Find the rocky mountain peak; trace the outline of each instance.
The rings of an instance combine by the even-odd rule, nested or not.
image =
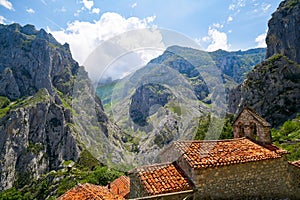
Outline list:
[[[269,29],[266,40],[267,44],[267,59],[256,66],[246,77],[242,84],[241,84],[230,92],[229,99],[229,111],[233,113],[238,113],[247,102],[252,107],[268,121],[270,122],[273,127],[277,127],[283,124],[286,120],[294,118],[300,111],[300,95],[300,79],[299,81],[300,73],[300,47],[300,0],[286,0],[281,3],[276,11],[272,14],[272,18],[269,22]]]
[[[120,144],[122,134],[120,129],[108,119],[104,112],[100,99],[95,94],[87,73],[72,57],[68,44],[60,45],[53,36],[42,29],[37,31],[33,25],[25,25],[14,24],[10,25],[0,25],[0,144],[0,191],[15,186],[20,188],[50,171],[60,169],[65,161],[77,161],[82,158],[82,152],[88,152],[103,163],[107,163],[107,154],[113,155],[113,164],[121,163],[121,154],[125,151]]]
[[[273,13],[271,18],[268,24],[269,28],[266,40],[267,46],[267,52],[266,57],[268,58],[275,54],[281,54],[286,56],[290,59],[300,64],[300,31],[299,27],[300,21],[300,0],[284,0],[279,6],[277,10]]]
[[[0,58],[0,83],[1,87],[0,92],[0,96],[5,96],[12,100],[15,100],[24,96],[34,95],[40,88],[46,88],[52,95],[54,91],[54,87],[59,89],[61,92],[66,93],[71,90],[71,79],[76,73],[79,67],[76,61],[73,60],[67,44],[63,46],[55,40],[53,36],[42,29],[38,31],[31,25],[26,25],[23,27],[18,24],[14,24],[10,25],[0,25],[0,49],[1,53]]]

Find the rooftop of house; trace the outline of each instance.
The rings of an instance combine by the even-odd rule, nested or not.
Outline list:
[[[175,163],[165,163],[161,164],[156,164],[148,166],[139,167],[130,173],[136,173],[146,190],[149,196],[151,195],[155,195],[183,191],[193,189],[193,185],[184,174],[180,167]]]
[[[239,138],[235,139],[222,140],[186,141],[178,141],[174,142],[171,148],[177,148],[181,153],[183,158],[187,161],[191,168],[195,169],[212,167],[228,165],[251,162],[269,159],[273,159],[283,157],[281,156],[287,152],[277,147],[273,150],[269,148],[264,147],[246,138]],[[274,145],[271,146],[274,147]]]
[[[109,190],[112,194],[117,195],[119,195],[125,198],[130,192],[130,181],[129,177],[125,176],[122,176],[120,177],[109,184]]]
[[[121,196],[112,194],[108,189],[107,187],[99,186],[87,183],[83,184],[79,184],[74,187],[68,191],[58,198],[58,200],[122,200],[125,199]]]
[[[246,106],[237,116],[235,122],[234,121],[233,125],[236,125],[236,123],[238,120],[240,116],[243,112],[248,112],[250,114],[259,122],[264,126],[269,127],[271,127],[270,123],[268,122],[258,114],[255,110],[248,106]]]

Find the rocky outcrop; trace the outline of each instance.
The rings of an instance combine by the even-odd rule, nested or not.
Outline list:
[[[281,3],[276,11],[272,15],[272,17],[268,24],[269,28],[266,40],[267,46],[268,46],[267,51],[267,58],[268,58],[275,54],[279,54],[287,56],[290,59],[300,64],[300,31],[299,27],[300,23],[300,0],[286,0]]]
[[[206,84],[199,71],[191,62],[175,52],[174,51],[171,46],[171,48],[167,49],[163,54],[157,58],[154,59],[149,62],[149,65],[159,65],[164,68],[164,67],[168,67],[176,71],[181,75],[184,76],[191,86],[197,99],[202,100],[208,96],[209,92],[209,90]]]
[[[170,91],[165,87],[161,85],[157,84],[146,84],[136,89],[136,91],[132,97],[129,112],[130,112],[130,116],[134,123],[140,126],[146,126],[147,124],[147,118],[151,115],[157,112],[160,106],[161,107],[165,106],[168,102],[172,95]]]
[[[19,106],[12,110],[0,120],[0,160],[1,158],[0,169],[1,174],[0,181],[1,185],[0,190],[6,189],[13,186],[22,187],[27,184],[33,179],[37,179],[43,174],[52,170],[56,170],[60,168],[64,160],[72,160],[76,161],[79,157],[81,147],[78,145],[72,129],[68,124],[71,120],[66,116],[69,111],[61,105],[57,105],[53,97],[51,97],[46,89],[41,89],[37,94],[22,101]]]
[[[49,34],[42,29],[37,31],[33,25],[27,25],[23,27],[18,24],[0,25],[0,96],[6,101],[10,100],[0,110],[0,191],[15,186],[20,188],[49,171],[60,169],[64,161],[72,160],[76,162],[80,157],[82,151],[87,150],[102,163],[111,163],[118,164],[125,161],[124,154],[125,150],[122,144],[122,131],[112,122],[105,115],[100,99],[96,97],[92,85],[84,68],[79,66],[77,62],[72,59],[68,44],[61,45]]]
[[[250,72],[243,83],[231,91],[229,97],[229,111],[232,113],[238,113],[245,105],[247,103],[256,111],[269,122],[270,122],[273,127],[277,127],[287,120],[295,117],[300,111],[300,66],[286,57],[278,54],[271,57],[267,60],[256,66],[253,71]]]
[[[300,110],[300,69],[299,65],[300,57],[300,43],[299,32],[300,18],[300,4],[299,0],[286,0],[281,3],[269,22],[269,29],[266,40],[267,44],[267,60],[256,66],[253,71],[248,74],[244,82],[230,92],[229,99],[229,111],[233,113],[238,113],[247,102],[252,107],[268,121],[270,122],[273,127],[277,127],[287,120],[295,117]]]
[[[13,101],[24,96],[34,95],[40,88],[46,88],[52,96],[54,93],[54,88],[56,88],[65,94],[72,91],[72,77],[77,73],[79,66],[72,58],[68,45],[66,44],[62,46],[53,38],[51,34],[47,34],[42,28],[39,32],[31,25],[27,25],[22,27],[18,24],[13,24],[8,26],[4,25],[0,25],[0,49],[1,53],[0,58],[1,61],[0,66],[0,96],[6,96]]]

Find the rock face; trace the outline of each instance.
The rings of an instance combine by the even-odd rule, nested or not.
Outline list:
[[[84,68],[79,66],[72,58],[68,44],[61,45],[49,34],[42,29],[38,31],[31,24],[23,27],[18,24],[0,25],[0,93],[1,99],[9,99],[10,103],[0,109],[0,191],[15,186],[20,188],[29,183],[32,179],[40,177],[44,173],[61,168],[63,162],[70,160],[76,161],[80,158],[82,150],[88,150],[104,164],[108,154],[113,155],[115,159],[109,158],[114,163],[123,162],[121,139],[122,134],[119,128],[110,121],[104,113],[100,99],[95,96],[92,85]]]
[[[278,54],[271,57],[267,60],[256,66],[254,70],[248,74],[245,81],[240,85],[231,91],[229,97],[229,111],[233,113],[238,113],[244,106],[247,103],[274,127],[277,127],[287,120],[295,117],[300,111],[300,66],[286,57]]]
[[[160,106],[165,106],[168,102],[172,94],[171,93],[167,88],[161,85],[157,84],[145,84],[147,85],[143,85],[137,89],[135,93],[132,97],[129,111],[130,113],[130,117],[132,118],[133,122],[139,125],[140,126],[146,126],[147,124],[147,117],[148,117],[157,111]]]
[[[80,148],[74,136],[74,132],[68,124],[71,120],[66,116],[67,110],[60,105],[56,105],[54,98],[50,96],[46,89],[41,89],[36,95],[25,100],[22,106],[12,110],[0,120],[0,147],[1,145],[0,157],[1,161],[0,166],[1,176],[0,180],[1,184],[0,190],[6,189],[13,186],[22,187],[30,182],[31,178],[38,178],[45,173],[59,168],[64,160],[72,160],[76,161],[79,157],[80,153]]]
[[[300,23],[300,13],[299,15],[300,4],[299,0],[286,0],[281,3],[269,22],[269,29],[266,41],[267,41],[267,60],[256,66],[253,71],[248,74],[244,82],[230,92],[229,99],[229,111],[233,113],[238,113],[243,106],[247,103],[266,119],[273,127],[277,127],[287,120],[295,117],[300,110],[300,69],[299,64],[300,58],[299,51],[300,41],[299,37],[300,33],[299,27]]]
[[[284,0],[279,6],[276,12],[274,12],[271,19],[268,24],[269,28],[266,40],[267,46],[268,46],[267,51],[267,58],[268,58],[275,54],[281,54],[286,56],[290,59],[300,64],[300,31],[299,27],[300,21],[300,0]]]
[[[1,61],[0,66],[0,83],[1,85],[0,96],[6,96],[13,101],[21,97],[33,95],[41,88],[46,88],[52,96],[54,93],[54,87],[64,93],[72,91],[71,86],[64,83],[71,83],[71,78],[77,73],[79,66],[72,58],[68,45],[61,46],[51,35],[46,33],[43,29],[38,32],[33,26],[29,25],[22,27],[18,24],[13,24],[8,26],[0,25],[0,49],[1,53],[0,58]]]

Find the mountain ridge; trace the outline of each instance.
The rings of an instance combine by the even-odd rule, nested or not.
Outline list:
[[[96,158],[103,163],[110,165],[121,163],[125,163],[125,151],[122,139],[123,133],[120,128],[110,121],[104,112],[101,100],[95,95],[93,87],[86,71],[73,60],[68,44],[62,45],[55,40],[53,36],[42,29],[37,31],[33,25],[22,26],[18,24],[0,25],[0,93],[2,106],[0,110],[0,143],[1,147],[0,152],[0,169],[1,173],[0,182],[0,191],[14,186],[21,188],[32,180],[40,178],[45,173],[63,168],[63,163],[67,161],[79,162],[85,154],[82,152],[89,151]]]

